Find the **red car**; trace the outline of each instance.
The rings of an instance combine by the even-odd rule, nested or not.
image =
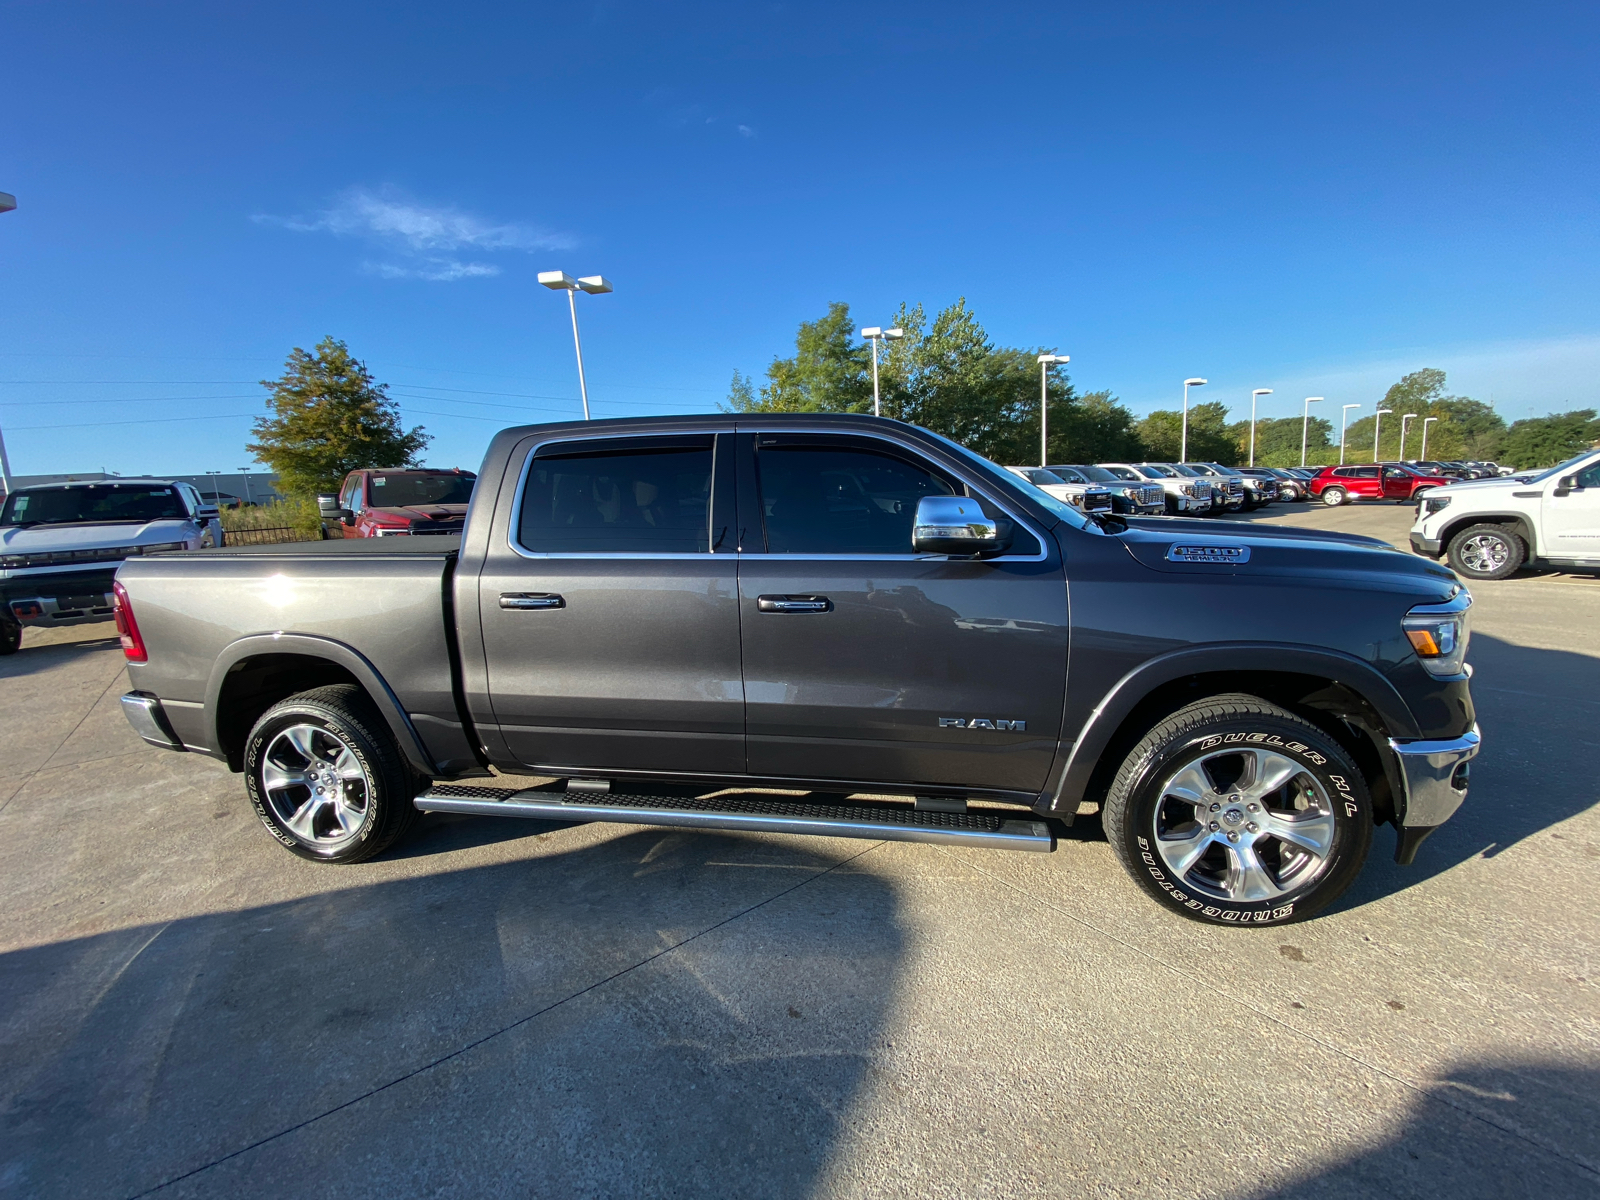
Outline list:
[[[370,469],[350,472],[336,496],[319,496],[319,506],[324,517],[336,519],[342,524],[344,538],[432,534],[460,534],[476,478],[475,474],[457,469]]]
[[[1308,482],[1311,495],[1329,506],[1337,506],[1359,499],[1390,500],[1407,503],[1426,490],[1451,483],[1451,478],[1402,463],[1379,463],[1324,467]]]

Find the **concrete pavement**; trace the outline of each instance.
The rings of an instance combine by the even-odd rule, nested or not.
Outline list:
[[[212,761],[145,748],[122,722],[122,660],[107,626],[33,634],[0,673],[0,1194],[24,1196],[679,1196],[1570,1196],[1600,1194],[1599,829],[1594,763],[1600,702],[1600,579],[1526,577],[1475,586],[1474,687],[1486,740],[1467,807],[1405,869],[1392,865],[1393,831],[1380,830],[1365,874],[1332,914],[1282,929],[1212,929],[1173,918],[1143,898],[1087,821],[1051,856],[814,839],[433,817],[399,852],[353,868],[318,867],[276,849],[251,813],[240,780]],[[1408,508],[1274,509],[1254,518],[1374,533],[1404,542]]]

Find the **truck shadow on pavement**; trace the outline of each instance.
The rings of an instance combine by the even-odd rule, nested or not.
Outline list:
[[[64,667],[72,661],[93,654],[119,649],[119,639],[113,634],[108,638],[30,645],[26,643],[13,654],[0,658],[0,680],[22,677]]]
[[[1461,1200],[1570,1197],[1600,1193],[1600,1136],[1596,1132],[1595,1096],[1600,1095],[1600,1071],[1568,1063],[1513,1061],[1458,1065],[1417,1096],[1407,1117],[1393,1133],[1292,1182],[1244,1193],[1253,1200],[1348,1200],[1353,1197],[1403,1197]]]
[[[815,1190],[885,1034],[904,947],[895,887],[849,860],[871,844],[832,846],[663,831],[629,833],[492,866],[394,879],[239,911],[213,913],[13,951],[0,960],[0,1193],[33,1197],[138,1194],[174,1182],[162,1195],[807,1195]]]
[[[1542,836],[1559,839],[1570,835],[1553,828],[1600,802],[1591,766],[1600,747],[1600,660],[1588,655],[1521,646],[1481,634],[1473,634],[1469,656],[1475,672],[1471,688],[1484,743],[1473,763],[1468,798],[1454,816],[1421,847],[1414,865],[1403,868],[1392,863],[1395,833],[1387,827],[1375,831],[1372,853],[1366,869],[1334,909],[1347,909],[1411,887],[1473,858],[1495,856],[1528,839]],[[1600,847],[1591,847],[1590,857],[1600,857]]]

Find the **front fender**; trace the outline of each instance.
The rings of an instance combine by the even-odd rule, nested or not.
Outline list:
[[[1119,679],[1090,714],[1069,750],[1062,757],[1042,798],[1044,812],[1071,817],[1102,757],[1123,724],[1143,700],[1163,685],[1191,675],[1244,672],[1310,676],[1344,685],[1363,698],[1380,716],[1387,736],[1402,739],[1422,736],[1413,713],[1393,684],[1366,661],[1337,651],[1276,643],[1227,643],[1181,649],[1146,660]]]
[[[331,662],[348,671],[364,689],[380,711],[413,769],[431,779],[441,774],[397,697],[373,665],[354,648],[333,639],[301,634],[273,633],[242,637],[225,647],[214,664],[206,686],[205,713],[206,728],[212,731],[218,749],[228,744],[221,726],[221,696],[228,675],[237,664],[249,659],[266,655],[297,655]]]

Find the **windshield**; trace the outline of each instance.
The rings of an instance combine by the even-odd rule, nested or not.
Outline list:
[[[469,473],[449,474],[391,473],[373,475],[371,479],[370,504],[374,507],[405,507],[421,505],[464,504],[469,503],[476,477]]]
[[[1043,468],[1022,468],[1012,472],[1037,485],[1060,485],[1068,482],[1053,471]]]
[[[921,431],[935,438],[969,465],[991,480],[1002,480],[1022,490],[1037,504],[1059,518],[1080,529],[1097,528],[1091,520],[1067,502],[1055,497],[1022,478],[947,437],[929,430]]]
[[[1137,468],[1148,478],[1181,478],[1180,472],[1166,465],[1146,463]]]
[[[1076,465],[1071,468],[1087,480],[1094,483],[1119,482],[1119,476],[1104,468],[1086,465]]]
[[[1566,472],[1579,464],[1587,461],[1593,457],[1595,451],[1589,450],[1526,480],[1530,483],[1538,483]]]
[[[1169,469],[1173,471],[1175,476],[1185,476],[1198,478],[1203,477],[1202,472],[1186,464],[1171,464]]]
[[[96,483],[64,488],[47,488],[19,491],[8,497],[0,514],[0,525],[22,525],[130,522],[141,523],[162,519],[186,519],[188,514],[180,497],[173,488],[143,484]]]

